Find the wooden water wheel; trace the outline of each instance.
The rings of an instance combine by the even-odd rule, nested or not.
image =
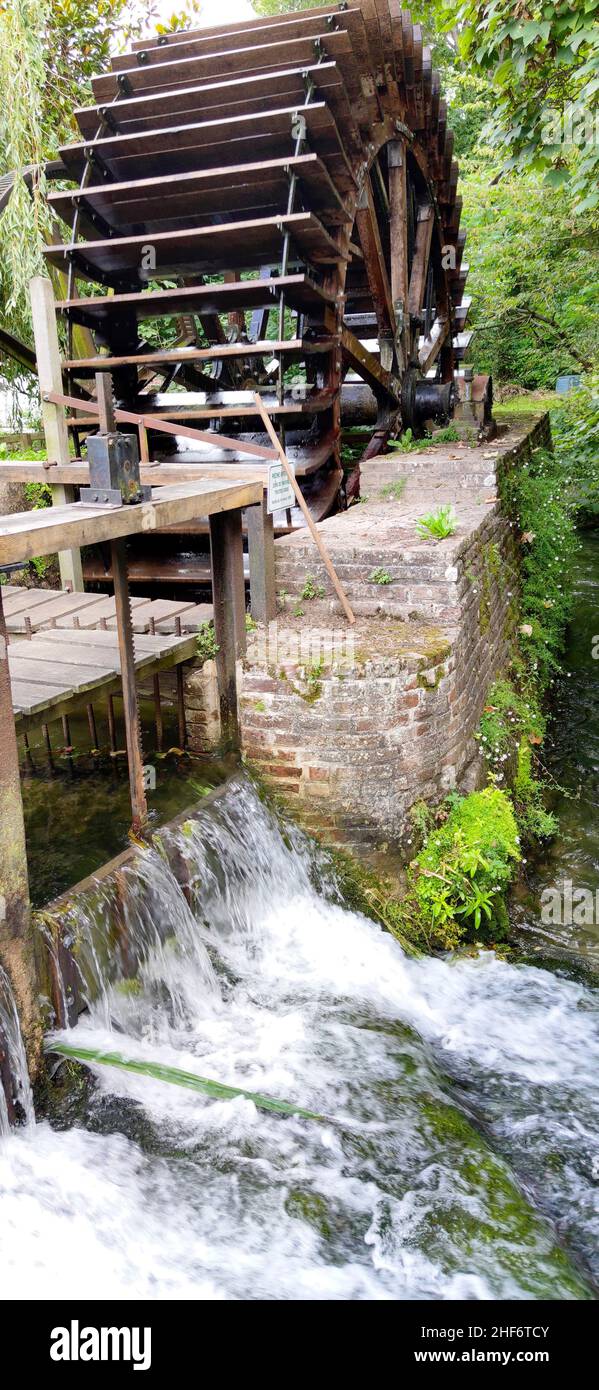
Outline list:
[[[62,186],[49,195],[52,212],[70,228],[68,236],[47,248],[47,261],[68,275],[68,296],[56,305],[72,343],[75,324],[91,331],[94,356],[64,358],[66,394],[92,395],[95,371],[110,370],[119,404],[212,430],[215,442],[185,459],[251,469],[244,443],[260,441],[252,392],[258,387],[280,432],[314,516],[323,517],[343,501],[342,428],[370,424],[363,454],[380,453],[390,432],[451,415],[455,364],[465,348],[464,266],[456,163],[439,82],[421,32],[396,0],[361,0],[231,25],[163,36],[137,44],[92,83],[96,105],[75,112],[82,140],[65,148],[50,173]],[[219,432],[239,441],[238,453],[219,448]],[[280,528],[301,523],[300,511],[277,517]],[[172,443],[156,434],[152,448],[172,453]],[[360,475],[355,468],[345,485],[355,493]]]

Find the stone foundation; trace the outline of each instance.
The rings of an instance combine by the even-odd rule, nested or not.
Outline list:
[[[276,541],[276,576],[280,613],[276,623],[250,634],[239,694],[244,758],[287,801],[303,824],[334,842],[370,848],[402,841],[408,808],[420,798],[439,798],[453,786],[472,788],[482,777],[475,734],[490,682],[505,668],[514,632],[519,562],[512,529],[497,500],[497,476],[550,439],[546,418],[523,422],[502,438],[480,448],[457,444],[425,453],[395,454],[369,462],[362,470],[363,502],[321,524],[321,531],[358,620],[349,629],[309,535],[302,531]],[[416,529],[417,518],[447,502],[454,506],[458,521],[457,533],[443,541],[421,540]],[[314,597],[300,597],[307,584]]]

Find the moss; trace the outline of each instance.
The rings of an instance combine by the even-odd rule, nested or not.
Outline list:
[[[263,700],[258,700],[253,703],[253,707],[255,711],[261,713],[266,711],[266,706]]]
[[[135,997],[141,995],[143,991],[143,985],[141,980],[137,977],[118,980],[114,987],[119,994],[126,997]]]
[[[321,1195],[298,1188],[294,1188],[289,1193],[285,1202],[285,1210],[290,1217],[301,1219],[317,1231],[325,1240],[330,1240],[332,1236],[332,1228],[328,1216],[327,1203]]]
[[[446,671],[444,665],[440,665],[435,668],[434,678],[432,682],[427,679],[425,674],[421,673],[417,675],[417,686],[422,689],[429,691],[436,690],[441,681],[446,676]]]

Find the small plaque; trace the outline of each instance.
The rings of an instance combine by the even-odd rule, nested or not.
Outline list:
[[[269,466],[267,498],[267,510],[269,514],[295,506],[296,500],[293,489],[282,463],[274,463]]]

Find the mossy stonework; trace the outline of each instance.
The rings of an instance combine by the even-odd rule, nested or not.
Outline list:
[[[492,445],[468,448],[461,444],[369,461],[362,470],[363,503],[320,524],[320,529],[358,621],[349,629],[309,536],[301,531],[276,541],[276,577],[280,608],[276,623],[251,635],[242,675],[240,702],[243,755],[306,828],[333,843],[367,851],[406,843],[409,808],[420,799],[437,802],[456,787],[471,790],[484,784],[487,772],[476,734],[489,687],[503,674],[511,658],[518,619],[518,581],[521,550],[515,539],[513,518],[500,500],[504,477],[522,466],[536,448],[550,444],[547,417],[518,423]],[[456,533],[441,539],[420,537],[416,526],[422,514],[450,504],[456,512]],[[316,597],[298,607],[308,574]],[[373,572],[393,575],[391,584],[374,584]]]

